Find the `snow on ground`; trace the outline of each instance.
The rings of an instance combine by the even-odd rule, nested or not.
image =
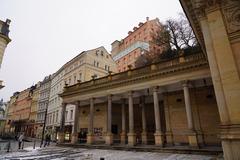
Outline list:
[[[0,160],[35,160],[100,160],[100,158],[104,158],[104,160],[209,160],[216,159],[212,156],[202,155],[179,154],[165,153],[143,152],[126,151],[112,150],[90,149],[73,148],[61,147],[52,146],[50,147],[33,149],[31,148],[24,149],[23,151],[21,150],[15,152],[5,153],[1,153],[0,156]]]

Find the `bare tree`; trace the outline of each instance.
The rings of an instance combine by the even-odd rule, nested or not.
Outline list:
[[[135,67],[140,67],[151,63],[160,59],[167,59],[174,56],[179,53],[182,49],[189,48],[196,46],[197,42],[193,31],[186,17],[183,13],[180,13],[178,20],[173,19],[169,19],[164,22],[166,23],[161,24],[161,26],[158,31],[152,34],[152,41],[151,43],[157,46],[161,46],[162,50],[159,52],[155,50],[151,50],[142,55],[137,59],[135,63]]]
[[[170,19],[166,20],[166,21],[162,27],[162,28],[157,31],[157,34],[153,35],[153,43],[154,43],[161,46],[163,45],[165,46],[169,45],[169,48],[172,48],[177,50],[178,51],[182,49],[182,48],[191,47],[192,47],[197,44],[197,42],[195,36],[191,27],[187,19],[184,14],[180,14],[179,19],[178,17],[179,20]]]
[[[191,27],[189,22],[188,21],[186,17],[183,13],[180,13],[180,20],[178,21],[179,25],[179,29],[180,37],[183,43],[184,43],[184,47],[192,47],[197,45],[197,40]]]

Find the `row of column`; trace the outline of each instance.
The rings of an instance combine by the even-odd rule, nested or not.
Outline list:
[[[128,94],[128,98],[129,120],[129,131],[126,135],[126,116],[125,103],[126,103],[125,99],[122,100],[122,104],[121,108],[122,112],[122,131],[120,135],[122,145],[125,144],[127,136],[128,140],[128,145],[132,146],[136,144],[136,134],[134,130],[134,116],[133,97],[133,93],[131,90]],[[197,137],[194,128],[193,118],[191,105],[190,103],[189,86],[187,82],[183,83],[183,88],[185,104],[187,119],[189,132],[188,136],[189,144],[192,146],[197,146],[198,144]],[[161,120],[159,106],[158,87],[154,87],[153,90],[154,113],[155,121],[155,127],[156,129],[154,134],[155,140],[155,144],[159,146],[164,146],[164,134],[161,127]],[[112,123],[112,95],[108,95],[107,116],[107,132],[105,138],[106,144],[111,145],[113,142],[113,135],[111,131]],[[94,106],[94,98],[90,98],[90,105],[89,122],[87,140],[87,144],[92,144],[94,140],[93,128]],[[144,97],[140,97],[140,103],[142,119],[142,143],[147,145],[147,136],[145,108],[145,101]],[[74,123],[73,128],[72,139],[72,143],[76,143],[78,139],[77,129],[78,123],[78,117],[80,102],[77,102],[75,110]],[[59,135],[59,141],[62,142],[64,141],[63,135],[65,118],[66,104],[63,104],[62,109],[62,119],[60,128],[62,132]]]

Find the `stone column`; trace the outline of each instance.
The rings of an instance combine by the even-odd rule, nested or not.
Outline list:
[[[165,113],[166,127],[166,140],[168,145],[172,145],[174,144],[172,131],[171,124],[170,110],[168,100],[168,95],[166,92],[164,95],[164,109]]]
[[[240,90],[239,67],[239,56],[238,58],[239,49],[237,49],[239,45],[239,26],[238,27],[239,21],[237,20],[232,20],[233,15],[239,10],[239,1],[225,1],[228,3],[218,3],[222,1],[215,1],[207,8],[205,5],[201,7],[206,11],[204,15],[199,19],[200,22],[208,57],[214,88],[221,120],[221,132],[220,137],[222,140],[222,145],[224,153],[224,159],[229,160],[236,159],[240,159],[240,154],[239,150],[240,146],[240,115],[239,117],[240,109],[239,105],[240,103]],[[232,8],[230,9],[224,9],[222,8]]]
[[[142,144],[147,144],[147,136],[146,121],[145,106],[145,97],[143,96],[141,97],[140,98],[140,104],[142,116],[142,131],[141,136],[142,140]]]
[[[107,145],[109,145],[113,144],[113,140],[112,127],[112,95],[108,95],[108,100],[107,115],[107,131],[105,139]]]
[[[61,120],[60,127],[60,131],[58,135],[58,137],[59,143],[63,143],[64,141],[64,136],[65,136],[64,132],[65,118],[66,106],[68,105],[66,103],[62,103],[62,107]]]
[[[184,96],[185,104],[187,119],[188,126],[189,132],[188,136],[189,144],[189,145],[194,147],[198,147],[198,142],[197,135],[194,128],[193,118],[191,105],[190,103],[189,86],[188,82],[186,81],[187,82],[183,82],[183,86]]]
[[[161,129],[160,118],[159,104],[158,95],[158,87],[154,87],[153,90],[154,107],[155,123],[156,130],[154,135],[155,139],[155,145],[162,146],[163,146],[163,134]]]
[[[92,144],[94,139],[93,126],[94,111],[94,98],[91,98],[90,101],[90,105],[89,120],[88,130],[87,139],[87,144]]]
[[[78,132],[77,130],[79,122],[79,115],[80,101],[78,101],[77,103],[76,101],[75,107],[74,118],[74,122],[73,126],[72,131],[71,143],[74,144],[78,142]]]
[[[131,90],[128,94],[129,98],[129,126],[128,141],[128,145],[132,146],[136,145],[136,135],[134,131],[134,115],[133,100],[133,93]]]
[[[126,142],[126,118],[125,103],[125,99],[122,99],[122,105],[121,103],[122,107],[121,105],[122,115],[122,129],[120,137],[121,137],[121,144],[125,144]]]

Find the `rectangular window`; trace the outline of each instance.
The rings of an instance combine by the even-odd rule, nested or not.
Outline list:
[[[70,118],[72,121],[73,117],[73,110],[71,110],[70,113]]]
[[[58,110],[56,113],[56,122],[58,122]]]
[[[66,111],[65,114],[65,120],[67,120],[68,111]]]
[[[76,82],[76,76],[74,76],[74,85]]]
[[[82,73],[79,73],[79,79],[81,82],[82,78]]]

